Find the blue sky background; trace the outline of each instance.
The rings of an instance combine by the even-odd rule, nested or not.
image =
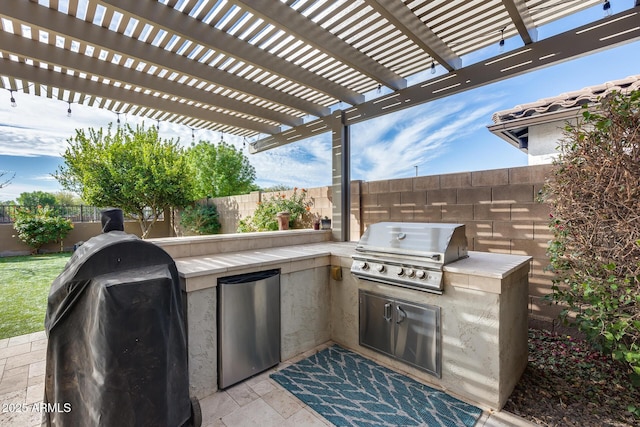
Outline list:
[[[427,175],[527,165],[526,154],[489,132],[487,126],[492,124],[491,114],[522,104],[622,78],[640,74],[640,42],[636,42],[527,74],[391,114],[351,127],[352,155],[352,179],[377,180],[415,176],[417,165],[419,175]],[[13,200],[22,192],[39,190],[55,192],[62,188],[51,176],[62,163],[61,154],[65,150],[67,138],[74,136],[76,128],[103,127],[117,120],[115,113],[72,103],[72,117],[65,115],[68,105],[64,102],[18,92],[14,94],[19,107],[11,108],[9,104],[9,92],[0,93],[0,170],[16,174],[11,184],[0,190],[0,201]],[[257,171],[257,183],[264,187],[280,184],[302,187],[322,186],[331,184],[330,133],[258,154],[247,156]],[[602,9],[597,7],[569,19],[539,28],[537,33],[541,39],[602,17]],[[160,137],[178,139],[186,145],[191,143],[191,130],[185,126],[160,122]],[[221,137],[241,148],[241,138],[196,129],[194,139],[218,142]],[[497,45],[463,59],[463,64],[469,64],[497,54]],[[634,6],[633,0],[612,1],[614,12]],[[134,125],[145,119],[121,115],[120,120]],[[519,39],[506,40],[506,51],[519,47]],[[156,125],[155,121],[146,118],[145,125]]]

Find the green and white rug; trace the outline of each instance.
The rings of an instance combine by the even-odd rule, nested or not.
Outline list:
[[[335,345],[271,375],[272,378],[297,397],[336,426],[474,426],[482,412],[480,409],[377,364],[357,354]]]

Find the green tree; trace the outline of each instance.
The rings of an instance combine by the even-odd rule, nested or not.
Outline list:
[[[33,209],[23,208],[16,210],[16,218],[14,224],[14,228],[17,232],[20,239],[25,243],[32,248],[32,253],[38,253],[39,249],[45,244],[62,240],[73,228],[73,224],[70,220],[57,216],[49,206],[43,207],[39,206]]]
[[[145,129],[144,125],[134,128],[128,125],[120,127],[113,133],[110,125],[106,132],[102,129],[76,130],[76,135],[68,140],[69,145],[63,156],[65,163],[54,175],[65,189],[79,194],[87,203],[102,207],[112,206],[122,209],[125,215],[135,219],[141,227],[142,237],[146,238],[161,214],[168,208],[181,208],[189,204],[193,199],[193,187],[188,160],[183,150],[172,140],[161,140],[155,127]]]
[[[25,192],[21,193],[17,199],[19,205],[27,207],[46,206],[52,206],[56,205],[56,198],[54,194],[42,191],[35,191],[31,192]]]
[[[83,204],[82,200],[78,196],[73,193],[66,191],[59,191],[54,194],[56,201],[56,206],[68,206],[79,205]]]
[[[254,189],[255,170],[245,155],[233,146],[223,141],[215,145],[205,141],[201,141],[189,149],[189,156],[194,172],[195,194],[197,199],[207,197],[221,197],[239,194],[246,194]]]
[[[291,190],[293,189],[293,187],[283,184],[278,184],[270,187],[262,188],[261,191],[266,193],[269,192],[279,192]]]
[[[210,234],[217,234],[220,230],[221,226],[216,205],[204,205],[196,204],[192,206],[188,206],[180,212],[180,221],[182,226],[190,233],[203,235]]]

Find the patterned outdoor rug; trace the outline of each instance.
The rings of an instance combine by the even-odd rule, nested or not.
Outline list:
[[[473,426],[483,411],[478,408],[463,402],[405,376],[392,371],[341,347],[335,345],[271,375],[273,379],[336,426]]]

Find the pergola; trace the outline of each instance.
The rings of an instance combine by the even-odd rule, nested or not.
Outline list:
[[[332,132],[333,165],[334,229],[336,239],[349,240],[349,125],[484,85],[566,60],[640,39],[640,0],[627,10],[615,11],[616,2],[591,0],[214,0],[5,0],[0,2],[0,84],[12,94],[19,91],[129,114],[247,137],[258,137],[249,150],[257,152],[308,138],[323,132]],[[538,39],[537,27],[597,5],[614,13],[600,20],[542,40]],[[490,46],[501,47],[514,36],[518,47],[477,63],[465,64],[462,57]]]

